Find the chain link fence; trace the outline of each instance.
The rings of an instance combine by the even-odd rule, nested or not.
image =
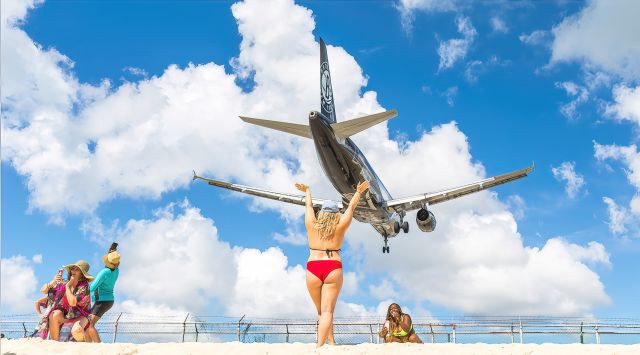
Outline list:
[[[413,317],[414,329],[424,343],[538,343],[635,344],[640,343],[640,319],[620,318],[565,318],[543,317],[473,317],[427,318]],[[308,343],[316,341],[317,321],[313,319],[288,319],[231,317],[184,315],[166,316],[120,313],[106,316],[98,323],[97,328],[103,342],[145,343],[150,342],[223,342],[238,341],[248,343],[260,342],[273,343],[299,342]],[[336,342],[342,344],[378,343],[383,341],[378,335],[384,321],[382,317],[362,318],[334,318],[334,331]],[[7,338],[20,338],[31,335],[38,321],[33,315],[9,315],[0,317],[0,332]],[[62,329],[61,334],[70,331],[71,326],[67,324]]]

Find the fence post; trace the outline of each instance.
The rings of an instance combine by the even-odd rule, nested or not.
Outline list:
[[[198,329],[197,324],[196,322],[192,323],[194,324],[194,326],[196,334],[195,338],[196,344],[198,341],[199,332]]]
[[[595,332],[596,340],[596,344],[600,344],[600,335],[598,325],[596,322],[595,327]]]
[[[431,342],[434,343],[435,343],[435,336],[432,325],[430,322],[429,325],[431,333]]]
[[[523,344],[523,328],[522,321],[523,320],[519,319],[519,330],[520,344]]]
[[[187,313],[187,315],[184,320],[183,323],[182,341],[184,344],[185,339],[186,327],[186,322],[189,316],[189,313]]]
[[[113,336],[112,343],[115,343],[116,341],[118,326],[119,319],[120,319],[123,313],[121,312],[117,318],[115,323],[114,330],[114,334]]]
[[[315,336],[316,334],[315,338],[316,344],[318,341],[318,334],[319,320],[317,320],[316,323],[316,329]]]
[[[381,327],[379,323],[377,323],[377,332],[378,336],[376,342],[378,344],[380,344],[380,341],[381,337],[379,336],[381,329]]]
[[[580,343],[583,344],[584,344],[584,340],[583,325],[583,321],[581,321],[580,330]]]
[[[514,328],[513,324],[511,324],[511,342],[512,344],[515,343]]]
[[[245,316],[244,314],[239,320],[238,322],[237,329],[237,337],[239,343],[241,339],[240,336],[240,327],[241,323]]]
[[[456,324],[452,324],[452,340],[455,345],[456,342]]]
[[[286,343],[290,342],[289,341],[289,331],[288,324],[285,324],[286,330]]]
[[[375,343],[374,336],[373,328],[373,324],[369,324],[370,326],[371,338],[371,342],[372,344]]]
[[[23,327],[24,331],[24,337],[28,336],[27,335],[27,330],[24,322],[22,322]]]

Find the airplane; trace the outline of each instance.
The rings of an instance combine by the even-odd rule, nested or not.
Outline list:
[[[360,200],[352,216],[358,221],[370,224],[384,239],[383,253],[389,253],[388,239],[396,236],[402,231],[406,234],[409,230],[408,222],[404,221],[407,211],[418,209],[415,222],[422,232],[434,232],[436,225],[436,219],[429,206],[450,200],[525,177],[534,170],[534,165],[520,170],[474,182],[463,186],[396,199],[392,197],[361,151],[349,137],[398,115],[395,109],[339,122],[337,121],[326,46],[320,37],[320,75],[321,111],[310,111],[308,118],[309,125],[283,122],[240,116],[243,121],[252,124],[311,139],[314,143],[319,161],[324,173],[342,197],[342,201],[335,201],[343,213],[355,191],[358,182],[365,180],[370,181],[370,187]],[[198,176],[194,171],[193,180],[200,179],[211,185],[251,195],[304,206],[306,201],[304,195],[275,192]],[[312,198],[313,207],[317,212],[326,199]]]

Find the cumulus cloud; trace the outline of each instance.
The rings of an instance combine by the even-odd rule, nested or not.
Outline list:
[[[640,10],[640,3],[633,0],[610,1],[604,0],[594,0],[589,2],[585,8],[575,15],[566,18],[552,30],[554,37],[552,48],[551,63],[567,61],[576,61],[581,62],[588,67],[592,67],[612,73],[628,80],[635,80],[640,79],[640,37],[636,35],[640,30],[640,24],[637,20],[636,15]]]
[[[613,93],[615,103],[611,104],[606,107],[606,113],[615,119],[621,121],[629,121],[639,126],[640,126],[640,86],[634,87],[628,87],[623,84],[615,87]]]
[[[240,114],[303,123],[310,108],[318,107],[317,72],[318,45],[312,33],[315,25],[311,11],[288,0],[269,2],[250,0],[231,6],[242,38],[239,56],[232,60],[233,72],[227,73],[223,66],[214,63],[167,68],[162,75],[114,87],[108,82],[92,88],[75,79],[70,61],[39,48],[16,26],[3,27],[2,34],[22,39],[12,43],[21,48],[31,48],[39,65],[50,69],[41,73],[35,69],[24,78],[61,83],[55,94],[26,86],[1,100],[9,102],[12,109],[2,113],[2,157],[27,179],[31,206],[62,220],[66,214],[91,214],[102,202],[117,198],[154,198],[189,184],[191,169],[244,184],[280,191],[293,191],[293,181],[308,181],[317,197],[334,198],[337,194],[322,176],[312,142],[241,123],[236,116]],[[601,245],[578,246],[554,237],[542,249],[523,246],[514,217],[493,191],[485,191],[432,208],[439,219],[437,232],[427,235],[414,230],[392,242],[392,255],[404,256],[396,263],[383,258],[375,231],[368,225],[353,223],[346,244],[360,255],[355,269],[364,272],[384,272],[401,294],[472,313],[548,313],[573,314],[585,312],[608,301],[597,275],[587,264],[607,264]],[[116,290],[137,305],[199,311],[212,301],[234,316],[239,306],[257,315],[297,316],[315,313],[304,287],[304,268],[290,263],[279,248],[260,250],[232,246],[220,239],[214,223],[186,201],[159,210],[153,218],[127,221],[123,227],[100,227],[100,220],[89,220],[85,228],[99,236],[118,235],[123,257],[135,273],[123,270]],[[353,136],[393,195],[400,197],[469,183],[487,177],[484,166],[472,158],[465,134],[453,122],[434,127],[414,141],[399,142],[391,139],[385,123]],[[356,61],[344,48],[328,46],[339,120],[382,111],[375,92],[362,91],[368,81]],[[247,197],[253,210],[277,209],[289,223],[300,223],[302,208]],[[336,311],[354,315],[371,314],[379,309],[340,300]],[[16,50],[5,51],[1,54],[18,56],[3,62],[3,70],[32,71]],[[445,62],[452,65],[466,54],[468,44],[449,44]],[[468,18],[458,17],[458,28],[469,42],[477,35]],[[278,299],[289,306],[284,311],[258,296],[261,292],[277,299],[276,288],[290,297]],[[359,276],[346,272],[345,294],[357,293]],[[245,93],[235,81],[252,78],[256,85]],[[572,274],[571,283],[558,277]]]
[[[440,41],[437,51],[440,59],[438,71],[445,70],[453,67],[456,62],[465,58],[470,47],[477,35],[477,31],[473,26],[470,19],[464,16],[458,16],[456,22],[458,31],[464,38],[456,38],[444,41]]]
[[[576,197],[580,190],[585,184],[583,176],[575,171],[575,162],[564,162],[558,167],[552,167],[552,172],[554,177],[559,181],[566,181],[565,191],[568,197],[572,199]]]
[[[0,288],[0,298],[2,314],[11,314],[33,312],[34,299],[38,299],[36,295],[37,281],[33,267],[33,263],[37,263],[37,255],[33,257],[34,262],[21,255],[17,255],[6,258],[2,258],[0,262],[0,277],[1,281]]]

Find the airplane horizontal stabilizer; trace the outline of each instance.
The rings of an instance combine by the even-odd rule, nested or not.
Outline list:
[[[239,116],[244,122],[250,123],[256,125],[261,126],[288,133],[311,139],[312,137],[310,128],[306,125],[298,124],[276,121]]]
[[[340,122],[332,123],[331,126],[336,136],[344,139],[367,129],[377,124],[397,116],[397,111],[394,109],[387,111]]]

